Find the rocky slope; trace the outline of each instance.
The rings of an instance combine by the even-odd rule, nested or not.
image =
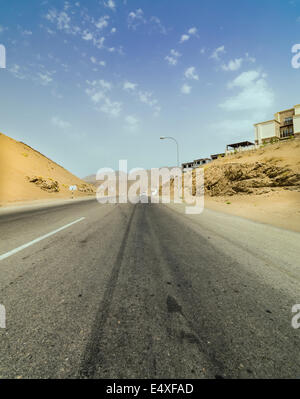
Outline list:
[[[212,166],[205,171],[205,185],[206,193],[211,196],[217,196],[224,195],[229,196],[237,194],[262,194],[277,188],[281,188],[300,191],[300,174],[296,173],[291,169],[261,162],[257,162],[253,163],[247,164],[236,163]]]

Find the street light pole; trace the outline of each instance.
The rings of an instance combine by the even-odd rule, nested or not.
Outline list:
[[[180,168],[180,163],[179,150],[179,146],[178,142],[175,138],[170,136],[168,137],[163,136],[159,138],[162,140],[163,140],[167,139],[172,140],[176,143],[177,149],[177,167]],[[180,179],[178,175],[178,196],[181,197],[181,190],[179,185]]]
[[[177,148],[177,166],[180,167],[179,149],[179,145],[177,140],[173,137],[167,137],[163,136],[159,138],[162,140],[169,139],[175,141]]]

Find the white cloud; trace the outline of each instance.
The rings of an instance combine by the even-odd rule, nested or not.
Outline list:
[[[129,115],[125,117],[126,128],[131,131],[133,132],[136,131],[139,125],[139,120],[135,116]]]
[[[106,66],[106,62],[104,61],[97,61],[97,60],[93,55],[91,58],[90,56],[90,60],[93,64],[98,65],[104,67]]]
[[[219,60],[220,58],[220,54],[222,54],[226,53],[224,44],[223,46],[221,46],[214,50],[214,51],[211,56],[211,58],[216,59],[214,60]]]
[[[106,0],[108,1],[104,2],[104,6],[114,11],[115,11],[116,7],[115,2],[114,0]]]
[[[229,89],[237,88],[241,91],[236,95],[228,98],[219,106],[228,111],[247,111],[262,112],[272,106],[274,102],[274,94],[272,89],[268,86],[265,75],[258,71],[253,70],[244,72],[227,85]]]
[[[105,37],[102,37],[98,39],[94,38],[93,42],[96,47],[100,49],[103,48],[105,39]]]
[[[115,117],[113,118],[119,117],[122,110],[122,103],[118,102],[114,102],[112,101],[107,97],[106,97],[103,104],[99,107],[99,110],[104,113],[105,113],[111,117]]]
[[[179,43],[181,44],[187,41],[192,37],[190,36],[197,36],[197,33],[198,31],[196,27],[193,27],[188,30],[187,34],[183,34],[180,39]]]
[[[50,29],[51,28],[46,27],[46,30],[49,35],[54,35],[55,33],[56,32]]]
[[[29,67],[24,67],[17,64],[13,64],[8,70],[15,78],[22,80],[30,80],[42,85],[45,86],[49,85],[53,80],[52,76],[55,74],[55,71],[49,72],[51,71],[47,71],[43,65],[38,65],[40,71],[38,72],[28,68]],[[32,67],[34,66],[33,64]]]
[[[173,65],[173,66],[177,65],[178,61],[177,59],[172,57],[168,55],[168,56],[165,57],[165,60],[170,64],[168,65]]]
[[[109,24],[110,16],[105,15],[95,21],[93,16],[89,15],[85,9],[79,12],[75,8],[70,2],[66,2],[63,11],[58,11],[54,9],[49,10],[45,17],[50,22],[55,25],[57,30],[63,31],[67,34],[81,37],[82,40],[90,42],[99,49],[105,48],[104,44],[105,38],[102,34],[102,38],[100,34]],[[56,33],[48,27],[44,28],[51,34]],[[111,33],[114,33],[116,28],[112,28]],[[107,4],[113,4],[108,1]],[[80,22],[77,26],[78,20]]]
[[[159,106],[155,106],[154,108],[154,112],[153,116],[156,117],[158,117],[159,116],[161,111],[161,107]]]
[[[53,125],[61,129],[64,129],[72,127],[70,126],[72,125],[68,122],[63,120],[56,116],[54,117],[52,117],[51,122]]]
[[[86,30],[85,30],[82,35],[82,39],[88,41],[93,40],[94,38],[92,33]]]
[[[250,56],[249,53],[246,53],[245,56],[247,61],[252,62],[250,63],[255,63],[256,62],[256,58]]]
[[[108,96],[108,92],[112,91],[112,84],[104,80],[95,80],[93,81],[86,81],[88,86],[85,91],[88,96],[94,105],[96,110],[104,113],[111,117],[118,117],[122,110],[122,103],[116,101],[112,101]]]
[[[190,28],[188,31],[189,34],[192,35],[196,35],[198,31],[196,27],[192,27],[194,28]]]
[[[222,65],[222,69],[225,71],[236,71],[241,68],[243,61],[243,59],[241,58],[237,58],[233,60],[230,60],[227,65],[225,64]]]
[[[228,86],[229,88],[238,87],[247,88],[261,76],[261,74],[260,72],[255,70],[251,70],[251,71],[244,72],[241,74],[231,82],[229,82]],[[266,77],[264,74],[263,77]]]
[[[38,73],[38,79],[41,84],[46,86],[47,85],[53,81],[53,78],[51,76],[52,74],[51,73],[46,71],[47,72],[42,73]]]
[[[190,86],[186,84],[184,84],[181,88],[181,93],[186,94],[190,94],[191,92],[191,88],[192,90],[191,86]]]
[[[26,79],[26,76],[22,69],[20,65],[16,64],[13,64],[12,67],[9,68],[9,73],[10,71],[13,75],[15,77],[21,80]]]
[[[114,26],[111,30],[112,35],[113,34],[116,33],[117,30]]]
[[[244,62],[255,63],[256,61],[257,60],[253,57],[252,57],[247,53],[246,52],[244,59],[243,57],[237,58],[234,59],[229,61],[228,64],[224,64],[220,67],[225,71],[235,71],[239,70]],[[218,53],[217,55],[217,60],[218,58]]]
[[[189,40],[190,38],[190,36],[186,34],[183,34],[180,39],[180,42],[178,43],[184,43],[184,42]]]
[[[135,117],[130,115],[126,117],[125,120],[126,122],[132,125],[136,124],[138,123],[138,119]]]
[[[91,87],[94,89],[100,86],[102,88],[107,89],[105,90],[110,90],[112,89],[112,85],[111,83],[104,80],[95,80],[91,81],[87,80],[86,83]]]
[[[109,16],[104,16],[99,19],[99,20],[95,25],[97,28],[101,30],[108,26],[108,24]]]
[[[64,11],[60,12],[58,12],[55,10],[49,10],[46,16],[46,19],[53,23],[56,23],[58,30],[63,30],[70,31],[71,29],[71,19],[69,15]]]
[[[172,48],[170,52],[172,56],[176,57],[180,57],[181,55],[179,52],[173,49]]]
[[[153,98],[153,93],[145,91],[141,91],[138,93],[139,99],[142,103],[143,103],[148,105],[152,107],[156,105],[158,103],[156,99]]]
[[[173,66],[177,65],[178,61],[178,58],[181,57],[181,54],[175,50],[173,49],[171,49],[170,54],[165,57],[165,60],[170,64],[168,65],[173,65]]]
[[[104,80],[99,80],[98,82],[101,87],[107,91],[110,91],[112,88],[112,84]]]
[[[52,89],[51,90],[51,95],[56,98],[61,99],[63,98],[63,95],[61,93],[57,92],[58,91],[54,88]]]
[[[105,99],[105,96],[104,92],[100,91],[98,91],[96,92],[90,96],[91,100],[96,104],[97,104],[104,99]]]
[[[187,68],[184,74],[187,79],[198,80],[199,80],[199,76],[197,75],[195,67],[190,67],[188,68]]]
[[[134,30],[140,25],[146,23],[146,19],[144,17],[144,13],[142,9],[138,9],[134,12],[130,12],[128,16],[128,27]]]
[[[28,30],[24,30],[23,32],[22,30],[22,35],[25,36],[31,36],[33,34],[32,31]],[[1,33],[1,29],[0,31]]]
[[[153,25],[160,33],[165,34],[167,33],[167,29],[165,27],[161,22],[159,18],[155,16],[152,16],[150,19],[150,23],[154,24]]]
[[[138,84],[127,81],[123,83],[123,90],[128,91],[126,92],[131,92],[134,96],[136,98],[142,103],[147,105],[153,109],[154,111],[154,116],[158,116],[161,110],[161,109],[158,103],[158,100],[154,98],[153,93],[147,91],[137,90]]]
[[[136,30],[138,26],[148,24],[153,32],[153,30],[154,30],[158,31],[163,34],[167,34],[167,30],[164,26],[159,18],[155,16],[153,16],[149,19],[144,16],[144,11],[140,8],[135,11],[130,12],[128,16],[127,23],[128,21],[128,28],[131,29]]]
[[[123,86],[123,89],[129,91],[134,91],[138,85],[134,83],[127,81],[126,81]]]

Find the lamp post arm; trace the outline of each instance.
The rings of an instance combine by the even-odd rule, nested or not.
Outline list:
[[[176,143],[177,147],[177,166],[180,167],[179,151],[179,144],[177,140],[173,137],[165,137],[165,139],[169,139],[174,141]]]

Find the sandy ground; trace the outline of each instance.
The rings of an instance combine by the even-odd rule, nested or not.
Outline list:
[[[48,199],[70,198],[71,196],[69,189],[69,185],[76,185],[84,190],[89,190],[90,185],[75,176],[62,167],[30,147],[5,135],[0,132],[0,206],[8,205],[14,203],[21,203],[29,201]],[[44,190],[34,183],[29,182],[29,179],[35,176],[41,178],[48,182],[58,182],[59,192],[50,192],[50,190]],[[91,193],[77,191],[74,196],[79,197],[86,196]]]
[[[228,197],[205,197],[205,207],[209,209],[242,217],[259,222],[294,231],[300,232],[300,193],[298,192],[280,191],[282,192],[273,192],[270,194],[255,195],[245,196],[239,195]]]

